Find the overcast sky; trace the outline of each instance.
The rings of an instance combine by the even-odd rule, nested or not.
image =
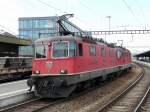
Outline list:
[[[105,17],[107,16],[111,16],[110,23],[110,30],[134,29],[150,29],[150,1],[148,0],[0,0],[0,26],[1,24],[0,29],[4,29],[4,27],[11,32],[18,34],[18,18],[21,17],[31,17],[48,16],[61,15],[67,13],[73,13],[74,17],[70,20],[84,30],[108,30],[108,18]],[[138,47],[141,46],[150,46],[150,35],[146,34],[147,35],[112,35],[100,36],[110,42],[118,42],[118,40],[124,40],[124,46],[139,46],[137,47],[129,47],[132,51],[136,51],[139,52],[150,49],[150,47]]]

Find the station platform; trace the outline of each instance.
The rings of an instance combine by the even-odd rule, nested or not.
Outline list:
[[[4,107],[8,108],[16,104],[17,104],[27,101],[31,99],[34,99],[35,97],[34,92],[34,88],[32,91],[28,91],[29,89],[29,88],[26,83],[27,83],[27,80],[20,80],[22,81],[17,81],[8,83],[0,84],[0,112],[1,110],[1,109],[6,108]]]
[[[132,61],[140,64],[141,64],[145,66],[150,67],[150,63],[148,62],[141,61],[135,60]]]
[[[23,80],[19,81],[11,82],[8,83],[0,84],[0,99],[4,98],[5,97],[11,96],[23,93],[27,93],[27,92],[29,88],[27,85],[27,80]]]

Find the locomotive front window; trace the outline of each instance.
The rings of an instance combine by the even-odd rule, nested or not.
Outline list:
[[[54,58],[59,58],[68,57],[68,42],[54,42],[53,45],[53,53],[52,54]]]
[[[39,45],[35,45],[35,58],[46,58],[47,50],[48,50],[48,46],[47,45],[37,44]]]

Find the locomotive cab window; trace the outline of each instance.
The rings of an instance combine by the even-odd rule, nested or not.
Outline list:
[[[55,58],[61,58],[68,57],[68,42],[53,42],[53,47],[52,56]]]
[[[35,46],[35,58],[46,58],[48,47],[48,45],[38,44],[36,45]]]

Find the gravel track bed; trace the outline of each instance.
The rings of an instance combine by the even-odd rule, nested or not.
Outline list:
[[[142,70],[142,69],[135,65],[134,66],[127,74],[121,74],[123,75],[119,77],[112,81],[110,81],[97,89],[92,91],[88,93],[71,100],[61,103],[52,107],[46,108],[48,109],[43,110],[43,112],[76,112],[94,112],[101,106],[119,93],[125,89],[128,85],[134,81]]]

